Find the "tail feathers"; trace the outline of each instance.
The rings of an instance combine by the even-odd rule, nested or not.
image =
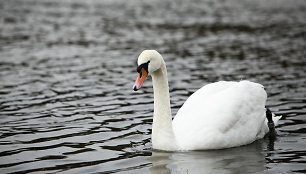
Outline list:
[[[269,108],[266,108],[266,115],[268,122],[268,123],[272,123],[273,122],[276,127],[278,124],[278,122],[282,116],[280,115],[281,116],[277,116],[273,113],[271,111]]]
[[[270,123],[274,123],[276,127],[277,125],[278,120],[282,118],[281,114],[280,116],[275,116],[275,114],[271,112],[272,111],[268,108],[266,108],[266,116],[269,124]]]
[[[279,125],[278,124],[278,121],[282,118],[281,114],[280,116],[275,116],[274,112],[273,114],[273,117],[272,118],[275,126]]]
[[[266,117],[268,121],[269,133],[271,135],[276,136],[275,126],[279,125],[278,124],[278,122],[281,117],[282,116],[275,116],[275,114],[271,112],[272,111],[268,108],[266,108]]]

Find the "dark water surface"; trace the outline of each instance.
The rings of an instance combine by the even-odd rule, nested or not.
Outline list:
[[[231,173],[306,173],[306,4],[305,0],[210,0],[206,1],[194,0],[93,0],[89,1],[49,0],[34,1],[24,0],[2,0],[0,6],[0,173],[210,173],[226,174]],[[152,152],[150,139],[153,109],[153,98],[151,78],[146,81],[142,90],[133,93],[132,86],[136,76],[136,58],[143,49],[155,49],[162,53],[167,63],[171,96],[172,113],[175,114],[188,96],[203,85],[220,80],[237,80],[246,79],[261,83],[265,86],[269,96],[267,104],[275,113],[283,116],[277,129],[279,136],[277,140],[264,139],[247,146],[223,150],[179,153]]]

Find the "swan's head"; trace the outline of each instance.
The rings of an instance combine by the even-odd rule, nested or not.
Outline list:
[[[137,63],[138,64],[137,69],[138,75],[136,80],[133,86],[134,91],[137,91],[142,85],[146,77],[146,76],[151,74],[155,71],[161,68],[162,61],[163,61],[162,57],[157,51],[153,50],[145,50],[139,55]]]

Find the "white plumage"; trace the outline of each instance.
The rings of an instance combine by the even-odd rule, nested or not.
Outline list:
[[[190,96],[179,110],[173,120],[171,120],[171,114],[166,66],[163,59],[159,53],[153,50],[146,50],[138,57],[138,65],[148,64],[147,72],[152,75],[154,92],[154,111],[152,137],[153,148],[163,150],[174,151],[218,149],[227,148],[248,144],[258,139],[263,138],[265,134],[269,131],[267,124],[265,104],[266,103],[267,95],[262,85],[248,81],[232,82],[228,82],[222,81],[206,85],[198,90]],[[134,90],[139,89],[142,83],[136,81],[134,86]],[[281,117],[274,117],[275,124]]]
[[[173,121],[173,128],[176,139],[182,150],[217,149],[239,146],[250,143],[259,138],[262,138],[268,129],[266,122],[265,107],[265,103],[267,96],[262,85],[248,81],[234,82],[228,82],[222,81],[207,85],[203,87],[190,96],[178,112]],[[264,129],[265,133],[261,133],[263,127],[267,129]]]

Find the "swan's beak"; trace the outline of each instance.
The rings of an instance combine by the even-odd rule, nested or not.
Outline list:
[[[138,74],[135,82],[133,86],[133,90],[136,91],[141,88],[142,85],[148,73],[147,72],[143,67]]]

